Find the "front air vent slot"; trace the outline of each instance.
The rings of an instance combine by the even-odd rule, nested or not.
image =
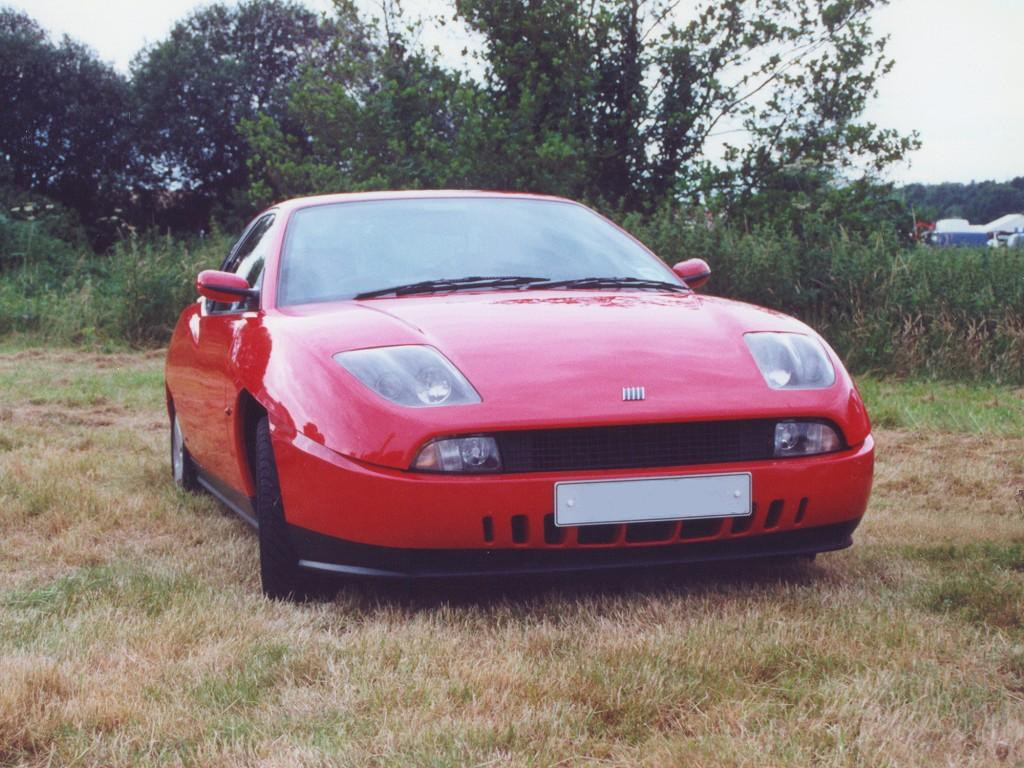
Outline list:
[[[732,518],[732,524],[731,529],[734,534],[744,533],[749,531],[757,514],[757,504],[753,502],[751,512],[748,516]]]
[[[775,528],[779,523],[784,507],[784,500],[778,499],[772,501],[765,519],[764,527],[766,530]]]
[[[544,518],[544,539],[546,544],[553,545],[559,545],[564,543],[566,529],[557,527],[555,524],[553,514],[547,514]]]
[[[802,523],[805,517],[808,504],[808,498],[806,496],[800,500],[795,519],[795,523],[798,524]]]
[[[494,539],[494,527],[493,518],[490,516],[486,516],[482,518],[483,536],[484,541],[488,543],[493,543]]]
[[[675,536],[677,525],[675,521],[669,522],[655,522],[631,523],[626,526],[626,541],[632,543],[645,543],[667,541]]]
[[[696,520],[687,520],[682,523],[681,539],[694,539],[711,537],[717,535],[721,529],[722,523],[721,519],[701,519]]]
[[[526,515],[514,515],[511,519],[511,528],[512,540],[514,543],[521,544],[527,543],[528,539],[528,519]]]
[[[618,538],[620,530],[620,526],[616,524],[603,524],[599,525],[594,525],[582,526],[578,528],[577,537],[578,543],[582,545],[605,544],[609,544],[615,542]]]

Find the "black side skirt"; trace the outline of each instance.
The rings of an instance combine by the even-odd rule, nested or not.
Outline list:
[[[335,538],[293,525],[288,525],[291,544],[299,555],[299,566],[313,571],[378,578],[444,578],[468,576],[571,572],[670,565],[806,554],[843,549],[852,545],[852,534],[860,519],[844,523],[783,532],[745,536],[731,539],[647,547],[595,548],[431,549],[408,549],[374,546]]]
[[[220,481],[214,476],[204,471],[197,465],[197,480],[199,484],[218,500],[234,512],[253,528],[258,528],[258,523],[255,514],[255,505],[254,500],[239,493]]]

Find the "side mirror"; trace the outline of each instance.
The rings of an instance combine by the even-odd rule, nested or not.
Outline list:
[[[225,303],[232,303],[245,298],[256,296],[258,292],[252,289],[244,278],[232,273],[216,270],[205,270],[200,272],[196,280],[196,288],[199,295],[216,302]]]
[[[692,290],[696,290],[704,286],[709,280],[711,273],[710,267],[705,260],[698,258],[693,258],[675,264],[672,268],[676,275],[680,277],[687,285]]]

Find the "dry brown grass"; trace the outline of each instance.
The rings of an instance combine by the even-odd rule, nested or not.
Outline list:
[[[1024,437],[880,430],[877,489],[854,548],[803,567],[754,566],[673,571],[639,577],[344,589],[327,602],[299,605],[270,604],[258,595],[255,536],[207,497],[180,495],[168,483],[159,356],[32,350],[0,356],[0,765],[162,765],[318,765],[971,766],[1024,764],[1024,511],[1014,493],[1024,486]]]

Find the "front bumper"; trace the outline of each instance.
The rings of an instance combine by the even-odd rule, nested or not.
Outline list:
[[[301,553],[300,566],[311,571],[376,578],[452,578],[483,575],[496,576],[625,569],[808,554],[842,549],[852,545],[852,533],[860,521],[854,521],[785,532],[657,546],[576,548],[572,549],[540,548],[479,549],[475,550],[433,550],[378,547],[345,541],[296,527],[290,527],[291,544]]]
[[[871,490],[874,446],[872,438],[849,450],[819,457],[642,470],[463,476],[428,475],[370,466],[348,459],[299,434],[292,442],[273,436],[283,501],[293,543],[305,568],[377,576],[427,576],[572,570],[650,565],[818,552],[846,547],[866,508]],[[747,471],[752,473],[754,513],[746,518],[563,528],[555,528],[551,519],[556,481],[671,476]]]

